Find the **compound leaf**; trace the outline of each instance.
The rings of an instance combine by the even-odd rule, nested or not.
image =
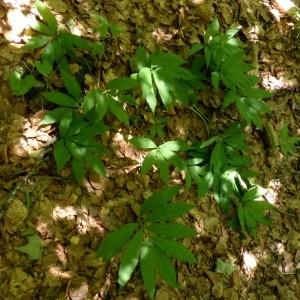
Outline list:
[[[96,252],[96,256],[97,258],[102,257],[106,261],[110,260],[113,257],[119,252],[120,252],[123,247],[131,237],[136,229],[138,228],[138,224],[136,223],[128,223],[108,234],[101,243],[98,248]]]

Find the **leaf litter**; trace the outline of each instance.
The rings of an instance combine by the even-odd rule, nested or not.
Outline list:
[[[55,173],[55,163],[48,155],[16,193],[1,226],[0,257],[0,285],[3,296],[8,299],[18,297],[56,299],[145,299],[146,295],[140,276],[134,276],[128,285],[120,291],[116,282],[118,270],[115,262],[108,263],[96,258],[94,254],[104,234],[122,225],[136,220],[134,203],[140,204],[155,190],[162,188],[159,173],[137,175],[139,156],[127,141],[127,135],[138,136],[146,125],[129,129],[116,120],[112,129],[120,137],[114,142],[107,138],[107,143],[114,155],[108,157],[110,166],[106,180],[90,171],[82,185],[75,184],[70,178],[71,170],[66,169],[60,177]],[[298,276],[300,266],[299,189],[299,161],[293,156],[283,156],[277,146],[270,152],[269,132],[249,129],[250,141],[253,145],[252,164],[259,174],[258,181],[269,190],[265,196],[280,209],[269,212],[274,227],[258,227],[256,238],[247,237],[242,240],[238,233],[229,230],[222,214],[209,195],[196,202],[194,190],[185,191],[180,197],[189,200],[198,207],[182,218],[184,223],[197,228],[198,236],[194,239],[184,239],[183,244],[198,258],[198,265],[180,263],[176,265],[178,275],[179,289],[174,290],[162,281],[158,287],[155,299],[262,299],[299,299],[300,287]],[[88,1],[72,5],[68,2],[68,10],[62,9],[66,4],[53,8],[67,19],[95,10],[123,28],[118,41],[114,41],[111,50],[118,44],[125,53],[142,42],[151,52],[159,45],[163,50],[180,51],[192,43],[199,42],[199,35],[203,34],[214,13],[219,17],[224,28],[229,28],[235,22],[242,24],[244,37],[249,44],[249,54],[255,58],[254,36],[259,43],[258,63],[262,84],[276,92],[275,97],[267,102],[273,113],[265,119],[278,137],[287,123],[293,133],[299,132],[300,95],[298,89],[299,70],[295,39],[291,38],[291,22],[271,2],[266,6],[259,2],[243,0],[218,3],[206,1],[200,5],[196,1],[146,2],[111,1],[100,4]],[[47,145],[47,138],[53,138],[50,127],[42,129],[37,127],[43,113],[40,99],[20,99],[12,95],[4,78],[8,78],[9,70],[19,63],[20,55],[15,47],[22,39],[21,30],[15,39],[6,33],[7,28],[1,24],[1,42],[5,45],[0,52],[1,74],[0,119],[1,206],[11,194],[14,188],[33,167],[41,149]],[[189,111],[177,110],[176,114],[168,116],[166,131],[171,139],[187,133],[204,138],[206,134],[203,122]],[[219,112],[213,115],[220,129],[235,116],[226,111],[223,115]],[[73,24],[89,31],[91,20],[77,17]],[[25,7],[29,11],[32,4],[24,1],[24,7],[20,2],[13,5],[15,10]],[[5,0],[0,7],[1,15],[5,16],[9,8]],[[21,233],[32,226],[37,230],[25,238]],[[110,61],[121,62],[114,51],[109,51]],[[116,76],[126,75],[126,71],[121,66]],[[171,182],[181,183],[181,178],[171,177]],[[111,76],[108,64],[104,78]],[[276,13],[276,22],[272,21]],[[210,96],[204,102],[210,102]],[[35,151],[36,155],[27,155]]]

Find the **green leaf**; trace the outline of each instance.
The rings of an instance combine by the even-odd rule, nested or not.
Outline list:
[[[204,35],[204,43],[207,44],[208,44],[211,38],[212,38],[219,33],[219,22],[217,18],[218,17],[214,17],[212,21],[205,34]]]
[[[144,47],[139,46],[137,50],[136,56],[135,61],[136,59],[136,64],[139,70],[140,70],[145,67],[147,66],[147,56],[143,48]]]
[[[197,263],[197,260],[193,254],[186,248],[181,244],[177,242],[172,239],[169,239],[164,237],[154,236],[150,236],[149,238],[156,244],[159,249],[166,253],[167,256],[172,257],[173,257],[182,261],[190,263]]]
[[[72,168],[74,173],[75,179],[79,182],[83,180],[85,172],[84,160],[81,157],[80,159],[78,158],[73,157],[72,164]]]
[[[220,79],[219,72],[215,71],[213,73],[212,71],[211,77],[213,86],[218,92],[219,88],[219,81]]]
[[[143,94],[143,96],[146,100],[153,113],[155,112],[156,104],[157,106],[157,101],[153,86],[152,80],[151,69],[147,67],[143,67],[145,68],[140,69],[138,76],[138,80],[140,81],[141,87]]]
[[[141,174],[143,175],[147,173],[153,166],[154,165],[156,160],[156,156],[157,150],[153,150],[149,152],[148,152],[146,156],[144,158],[141,168]]]
[[[109,29],[111,33],[114,38],[118,38],[117,37],[119,34],[120,33],[124,31],[120,26],[112,23],[109,24]]]
[[[58,105],[68,107],[74,108],[72,107],[79,107],[78,102],[71,97],[63,93],[59,92],[43,92],[42,95],[43,96],[49,101]]]
[[[133,138],[128,141],[133,145],[138,148],[144,149],[148,149],[157,148],[157,147],[153,141],[147,138],[139,137],[141,138]]]
[[[122,256],[121,263],[119,268],[118,279],[118,283],[120,284],[121,288],[124,287],[130,278],[132,273],[137,265],[141,250],[142,242],[142,230],[139,230],[132,238],[128,243],[126,247]]]
[[[246,204],[247,209],[248,207],[256,211],[260,211],[260,212],[276,208],[272,205],[272,204],[266,201],[251,201]]]
[[[29,25],[29,26],[36,31],[37,31],[43,34],[52,36],[55,35],[55,32],[49,27],[45,24],[39,21],[35,20]]]
[[[176,278],[176,272],[172,262],[164,252],[160,251],[160,249],[154,244],[152,248],[158,270],[159,273],[164,280],[174,288],[178,288],[178,284]]]
[[[136,223],[128,223],[108,234],[99,246],[96,252],[96,258],[103,257],[104,261],[108,261],[113,257],[119,252],[120,252],[123,247],[131,237],[136,229],[138,228],[138,224]]]
[[[231,262],[223,262],[221,259],[217,258],[216,263],[216,265],[215,272],[223,274],[226,276],[230,275],[235,271],[237,267]]]
[[[155,233],[161,236],[171,238],[182,238],[191,237],[197,235],[197,231],[195,229],[182,224],[176,223],[165,223],[161,224],[151,224],[144,228]]]
[[[71,33],[67,31],[60,31],[59,34],[60,41],[62,42],[62,45],[65,50],[68,51],[68,50],[75,53],[74,50],[73,46],[83,50],[91,50],[92,47],[91,44],[89,44],[87,40],[77,35]],[[68,53],[69,55],[72,53]]]
[[[75,78],[69,73],[68,72],[61,69],[60,70],[60,74],[65,86],[68,91],[72,96],[75,99],[79,102],[80,102],[81,96],[81,88],[79,84]]]
[[[96,122],[97,122],[103,119],[108,110],[108,104],[107,97],[104,93],[104,91],[98,88],[89,91],[84,98],[82,108],[85,115],[91,123]]]
[[[224,154],[223,143],[219,141],[220,142],[217,142],[211,154],[210,161],[211,169],[213,169],[214,173],[221,169],[222,166],[224,162],[222,159],[224,156]]]
[[[53,67],[53,63],[47,60],[42,60],[44,61],[34,61],[34,65],[39,73],[46,77],[49,76],[52,71]]]
[[[157,51],[150,55],[151,68],[153,68],[163,66],[179,66],[187,62],[186,60],[185,60],[180,56],[174,53],[162,53]]]
[[[127,125],[129,125],[129,117],[125,109],[116,101],[111,97],[109,97],[108,100],[108,107],[110,111],[116,118],[122,122]]]
[[[28,242],[26,245],[22,246],[14,247],[14,249],[20,252],[24,253],[28,255],[29,260],[37,260],[41,257],[42,251],[42,242],[41,238],[37,235],[33,235],[31,236],[27,236],[26,238]]]
[[[21,80],[21,76],[18,72],[14,71],[10,73],[8,77],[8,81],[14,95],[19,96],[26,94],[36,83],[36,80],[33,75],[27,75],[22,79]]]
[[[161,207],[166,203],[170,201],[178,194],[180,190],[180,186],[175,186],[171,187],[165,188],[156,192],[144,201],[142,205],[140,211],[141,216],[142,214],[151,212],[151,211]]]
[[[223,107],[225,108],[234,103],[235,103],[238,98],[237,94],[233,91],[228,91],[223,101]]]
[[[244,207],[245,215],[245,219],[247,228],[251,229],[249,230],[256,228],[257,226],[256,218],[254,216],[249,209],[246,208],[248,207]]]
[[[61,121],[65,114],[70,112],[70,108],[60,107],[58,108],[56,108],[48,112],[40,123],[39,126],[43,126],[53,124]]]
[[[42,47],[47,44],[49,40],[49,36],[43,35],[38,35],[33,37],[28,41],[27,42],[21,49],[29,50],[33,50]]]
[[[171,105],[174,104],[174,100],[170,93],[169,88],[169,86],[165,79],[162,77],[157,73],[153,73],[153,77],[157,88],[161,99],[164,105],[167,109],[170,108]]]
[[[155,256],[153,252],[153,247],[150,245],[145,243],[142,247],[141,250],[141,262],[140,260],[142,278],[146,289],[150,299],[153,299],[155,292],[156,281],[156,277],[157,269],[155,261]]]
[[[106,89],[109,90],[120,90],[120,91],[133,89],[135,87],[139,85],[139,83],[137,80],[130,78],[125,77],[122,77],[113,79],[106,85]]]
[[[163,150],[178,151],[186,151],[191,149],[192,147],[184,142],[179,140],[180,141],[169,141],[159,146],[159,149]]]
[[[204,142],[202,142],[200,148],[203,148],[208,146],[212,144],[217,141],[220,137],[220,135],[216,135],[210,138],[210,139]]]
[[[57,21],[55,17],[51,12],[47,6],[42,2],[38,0],[34,0],[34,4],[37,9],[39,13],[42,17],[43,19],[48,25],[55,33],[58,31],[58,25]]]
[[[242,202],[247,202],[252,201],[262,196],[266,193],[266,189],[259,187],[255,187],[247,191],[244,195],[242,199]]]
[[[162,80],[167,81],[167,79],[177,79],[188,80],[199,79],[195,75],[188,70],[181,67],[170,65],[166,66],[156,68],[154,72],[153,71],[153,75],[158,76]]]
[[[160,151],[157,151],[156,154],[156,165],[159,170],[160,174],[160,177],[165,184],[168,184],[169,182],[169,166],[166,160]]]
[[[66,146],[64,142],[64,139],[59,139],[54,145],[54,157],[57,167],[57,171],[58,173],[63,169],[66,164],[71,158],[71,154]]]
[[[84,157],[87,162],[92,168],[93,170],[101,176],[106,176],[106,170],[102,160],[96,156],[90,153],[86,153],[88,154],[84,156]]]
[[[73,115],[73,110],[71,109],[67,110],[66,109],[66,113],[63,116],[59,124],[59,128],[60,136],[62,137],[66,136],[69,129],[69,127],[72,121]]]
[[[193,45],[191,49],[189,50],[188,55],[191,56],[203,49],[204,47],[203,45],[199,43],[200,44],[197,44]]]
[[[155,210],[151,212],[145,217],[143,221],[144,223],[151,222],[163,222],[175,219],[190,211],[195,206],[187,203],[172,203],[170,204],[165,204],[162,208],[160,207]]]

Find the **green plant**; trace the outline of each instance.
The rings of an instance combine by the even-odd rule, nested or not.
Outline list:
[[[252,188],[245,192],[240,189],[239,194],[240,200],[237,207],[238,213],[238,218],[241,226],[242,232],[245,236],[246,227],[253,236],[256,236],[257,224],[259,223],[271,226],[272,224],[271,220],[265,216],[265,211],[273,209],[274,207],[273,205],[266,201],[259,200],[260,197],[265,194],[266,190],[257,186]]]
[[[160,172],[160,176],[163,182],[167,184],[169,181],[169,170],[170,164],[182,170],[184,166],[184,162],[181,157],[176,154],[176,152],[185,151],[191,149],[191,147],[182,141],[169,141],[159,146],[158,146],[150,139],[140,137],[142,138],[131,138],[130,143],[137,147],[143,149],[154,149],[149,151],[144,158],[141,168],[141,174],[146,174],[154,165],[158,168]]]
[[[113,38],[115,38],[123,31],[121,27],[116,24],[112,23],[109,23],[107,19],[99,15],[93,13],[89,15],[91,16],[91,17],[100,23],[95,29],[96,32],[100,32],[100,39],[104,41],[109,34],[110,33],[111,34]]]
[[[214,18],[204,36],[204,44],[197,44],[192,47],[190,51],[190,55],[194,55],[200,51],[204,50],[204,55],[196,57],[192,65],[194,72],[200,73],[205,65],[209,71],[211,76],[210,80],[213,86],[216,90],[223,89],[226,94],[223,101],[223,107],[225,108],[234,103],[235,103],[242,117],[246,120],[247,124],[254,123],[257,127],[262,128],[261,113],[270,113],[270,110],[262,100],[270,97],[274,94],[265,91],[256,87],[259,77],[247,74],[247,73],[255,68],[244,61],[247,59],[245,51],[242,49],[243,43],[234,37],[242,27],[237,27],[227,30],[224,34],[220,32],[220,26],[217,18]]]
[[[122,288],[127,283],[131,276],[139,261],[143,281],[150,298],[154,297],[157,278],[157,272],[169,284],[177,289],[178,285],[176,278],[176,274],[171,257],[177,259],[190,263],[196,263],[197,260],[193,254],[181,244],[176,241],[176,239],[195,236],[197,233],[194,229],[179,223],[170,221],[181,216],[191,210],[194,206],[187,203],[179,203],[181,202],[170,203],[171,199],[178,194],[180,187],[171,187],[160,190],[144,201],[140,208],[138,223],[131,223],[123,225],[112,232],[102,241],[96,253],[97,257],[103,257],[107,262],[124,248],[119,269],[119,277],[118,282]]]
[[[76,52],[76,49],[80,49],[84,51],[89,51],[95,55],[102,54],[104,53],[104,46],[100,43],[92,43],[79,36],[73,34],[65,30],[59,29],[58,23],[55,16],[43,2],[39,0],[35,0],[34,4],[38,11],[44,22],[36,20],[30,25],[32,29],[36,31],[40,34],[31,38],[22,48],[25,51],[31,51],[43,47],[40,58],[40,60],[34,61],[34,66],[41,75],[45,76],[49,76],[53,70],[54,64],[56,62],[60,68],[67,70],[68,66],[68,56],[77,61],[81,59]]]
[[[231,262],[225,262],[222,260],[218,258],[217,257],[216,263],[215,272],[222,274],[226,275],[224,276],[228,276],[230,275],[236,270],[236,266]]]
[[[196,101],[197,98],[192,85],[197,85],[197,81],[199,78],[186,69],[181,66],[188,62],[181,57],[173,53],[162,53],[158,51],[147,56],[143,48],[139,46],[135,60],[136,67],[138,68],[138,73],[131,74],[133,78],[139,81],[143,97],[147,102],[153,113],[154,113],[157,105],[157,95],[158,93],[164,105],[167,109],[174,105],[176,100],[178,100],[185,105],[187,105],[189,101]]]
[[[296,149],[296,148],[295,144],[300,141],[299,137],[293,136],[289,136],[288,132],[289,130],[287,125],[285,125],[281,131],[280,138],[280,148],[283,154],[286,155],[290,154],[292,155],[295,153]]]

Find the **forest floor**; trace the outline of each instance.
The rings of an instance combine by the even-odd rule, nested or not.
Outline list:
[[[95,258],[95,252],[105,233],[136,218],[132,205],[132,201],[142,202],[145,196],[163,186],[157,173],[139,175],[139,162],[143,154],[128,143],[128,136],[140,136],[150,128],[149,111],[141,106],[133,113],[141,117],[131,127],[114,120],[103,141],[111,153],[106,159],[108,176],[103,178],[90,171],[80,185],[71,176],[71,170],[67,167],[58,176],[51,152],[37,162],[38,155],[55,134],[54,127],[39,128],[38,124],[46,113],[40,100],[29,96],[15,97],[6,82],[9,72],[17,67],[31,67],[32,55],[23,55],[18,51],[28,31],[28,18],[35,18],[37,14],[32,0],[14,1],[4,0],[0,6],[0,185],[0,212],[5,214],[0,225],[0,299],[148,299],[139,272],[135,273],[125,288],[119,291],[117,283],[118,257],[110,263]],[[107,60],[101,71],[103,81],[111,77],[130,75],[129,57],[133,57],[137,46],[143,44],[150,52],[158,47],[164,51],[171,51],[184,56],[192,45],[200,41],[213,16],[217,16],[223,29],[243,25],[239,36],[245,44],[250,60],[258,61],[258,72],[263,87],[274,92],[275,96],[265,101],[273,112],[263,120],[279,140],[282,127],[287,123],[291,134],[300,136],[300,94],[299,87],[300,69],[299,38],[293,35],[293,21],[269,1],[231,0],[132,1],[128,0],[110,1],[93,0],[81,1],[47,0],[62,24],[72,19],[77,34],[90,38],[93,25],[88,14],[93,11],[124,28],[119,37],[106,46]],[[284,156],[278,147],[271,152],[265,133],[253,128],[249,130],[253,170],[258,171],[257,182],[268,189],[267,199],[277,206],[269,214],[273,227],[260,226],[255,238],[248,236],[242,240],[240,233],[227,229],[226,218],[215,204],[211,193],[199,200],[194,189],[184,190],[179,196],[197,205],[195,210],[183,218],[184,223],[199,228],[198,237],[182,241],[197,257],[198,265],[176,263],[180,288],[175,290],[160,280],[154,299],[265,299],[300,299],[300,170],[299,155]],[[199,117],[190,110],[176,108],[168,117],[164,130],[168,139],[179,137],[185,140],[205,137],[205,127]],[[203,99],[203,109],[220,129],[239,116],[235,111],[223,111],[219,107],[220,100],[215,94]],[[25,233],[33,230],[41,239],[42,253],[37,260],[29,260],[27,256],[14,248],[26,244]],[[214,272],[217,258],[232,262],[237,267],[230,277]],[[92,80],[97,82],[100,69],[96,66],[92,73]],[[174,174],[170,183],[182,184],[181,178]],[[55,76],[49,79],[49,84],[55,86],[57,80]],[[2,211],[8,198],[12,200],[10,206]],[[256,59],[254,48],[259,45]]]

